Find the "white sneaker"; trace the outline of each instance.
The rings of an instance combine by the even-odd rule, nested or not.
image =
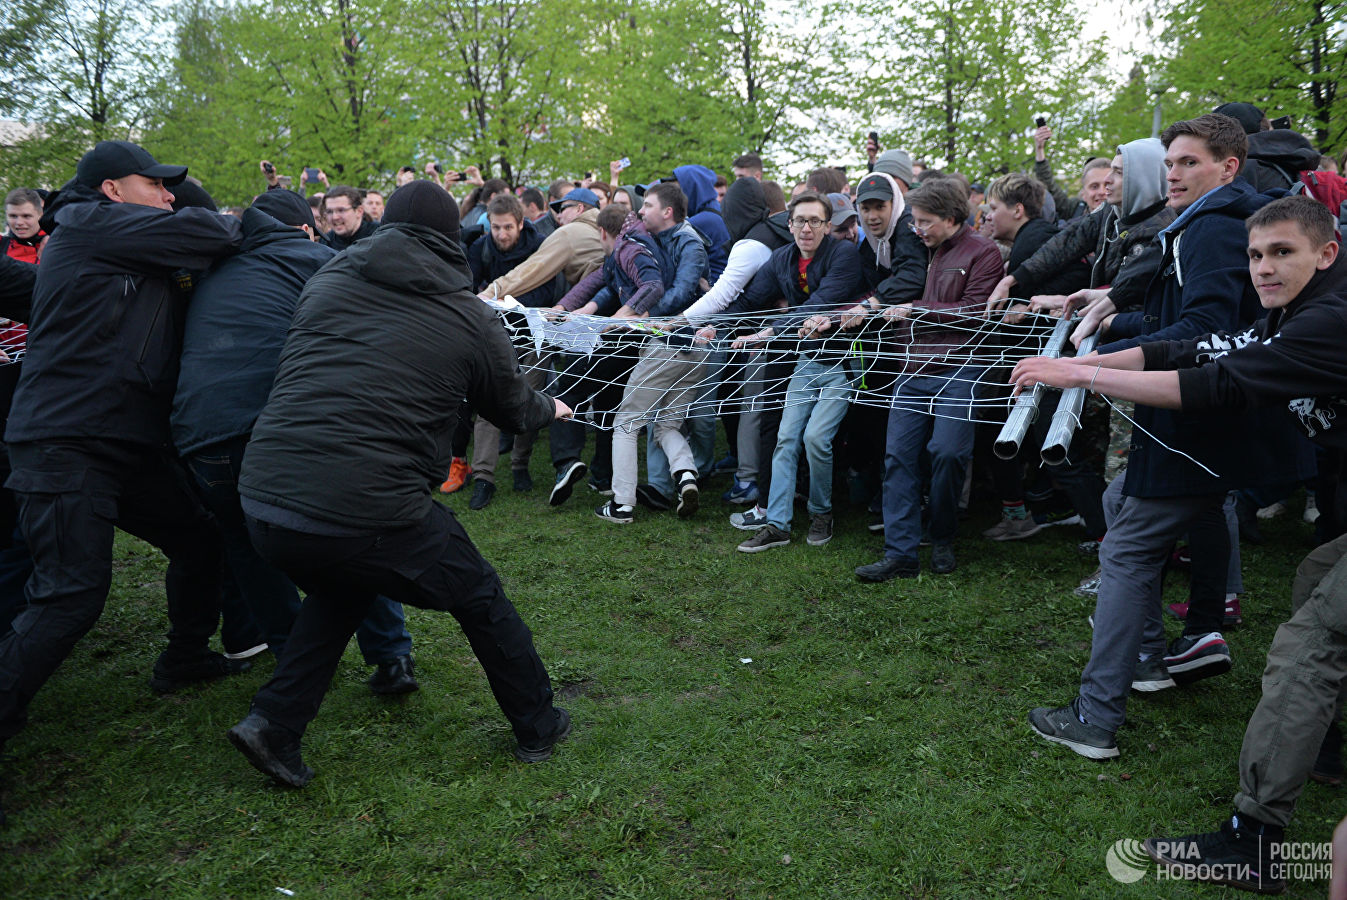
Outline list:
[[[768,524],[766,511],[761,506],[756,506],[744,512],[731,514],[729,518],[731,525],[738,529],[748,531],[757,531]]]
[[[1286,511],[1286,505],[1279,501],[1256,511],[1256,518],[1260,520],[1269,520],[1277,517],[1281,515]]]
[[[226,659],[237,660],[249,659],[262,653],[269,649],[269,645],[264,642],[245,650],[233,653],[227,652],[223,654]]]
[[[1312,494],[1307,494],[1303,516],[1303,521],[1308,524],[1315,524],[1320,515],[1320,511],[1318,510],[1316,497]]]

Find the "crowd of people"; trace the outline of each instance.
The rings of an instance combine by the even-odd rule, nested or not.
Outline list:
[[[1038,128],[1033,169],[978,183],[869,140],[861,177],[825,165],[786,190],[751,152],[733,160],[727,175],[690,163],[649,184],[622,184],[627,160],[612,162],[608,179],[558,179],[544,190],[429,165],[400,169],[390,193],[331,183],[321,168],[304,170],[308,196],[264,159],[259,193],[247,208],[218,209],[204,186],[131,142],[99,142],[58,191],[12,190],[2,251],[6,490],[0,503],[0,742],[19,732],[36,693],[99,617],[111,582],[114,527],[163,549],[170,634],[149,683],[159,692],[244,671],[269,652],[276,669],[228,737],[254,766],[280,784],[301,787],[313,777],[300,748],[351,635],[357,636],[376,694],[418,690],[402,603],[451,612],[463,627],[526,763],[546,760],[571,731],[526,626],[455,516],[433,495],[468,490],[473,512],[491,507],[501,455],[509,454],[512,490],[532,493],[531,454],[543,429],[554,474],[545,503],[559,508],[587,484],[603,524],[632,525],[639,509],[691,518],[718,477],[745,555],[789,546],[798,503],[809,547],[832,541],[835,510],[849,505],[883,541],[877,559],[853,570],[864,584],[920,575],[954,573],[961,518],[980,490],[1000,500],[997,524],[959,545],[1029,540],[1050,526],[1080,526],[1081,596],[1095,598],[1092,651],[1073,700],[1029,712],[1032,731],[1089,759],[1114,759],[1130,692],[1154,693],[1228,673],[1233,661],[1222,632],[1242,621],[1239,543],[1304,487],[1320,544],[1295,574],[1291,618],[1278,632],[1241,756],[1236,813],[1215,832],[1146,843],[1159,864],[1194,863],[1171,848],[1191,844],[1213,879],[1260,891],[1283,883],[1271,860],[1306,780],[1342,781],[1338,697],[1347,682],[1347,530],[1338,487],[1347,378],[1347,278],[1337,230],[1347,192],[1332,160],[1249,104],[1233,103],[1081,163],[1078,194],[1063,191],[1046,156],[1053,132]],[[1192,576],[1181,636],[1166,642],[1159,589],[1182,543]],[[1037,406],[1026,436],[1005,441],[1008,414],[1026,390]],[[1038,452],[1054,420],[1070,422],[1063,457],[1042,463]]]

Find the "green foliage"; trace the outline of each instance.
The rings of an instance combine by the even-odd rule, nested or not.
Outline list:
[[[1262,107],[1270,118],[1291,114],[1294,126],[1324,152],[1338,152],[1347,147],[1347,96],[1339,96],[1339,90],[1347,81],[1347,3],[1333,0],[1177,0],[1159,11],[1165,18],[1163,72],[1180,100],[1179,117],[1203,113],[1226,101],[1244,101]]]
[[[161,61],[161,48],[154,32],[160,20],[155,8],[120,0],[16,0],[0,7],[0,115],[33,124],[31,135],[14,146],[0,149],[0,186],[60,186],[73,172],[75,161],[93,142],[105,139],[126,139],[137,134],[150,107]]]

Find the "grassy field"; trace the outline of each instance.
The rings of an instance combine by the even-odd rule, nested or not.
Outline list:
[[[526,768],[509,756],[510,734],[452,618],[408,609],[422,691],[399,702],[374,698],[362,683],[368,672],[352,646],[306,742],[306,759],[319,774],[303,792],[272,788],[223,738],[272,669],[270,658],[245,675],[169,697],[153,696],[146,682],[164,630],[161,556],[147,545],[122,536],[113,592],[104,617],[35,701],[29,728],[10,743],[4,797],[12,824],[0,833],[0,897],[282,897],[464,897],[1216,897],[1226,890],[1155,881],[1120,884],[1105,870],[1105,853],[1118,839],[1210,829],[1230,810],[1239,744],[1273,630],[1287,613],[1290,573],[1309,545],[1309,528],[1285,517],[1269,528],[1270,542],[1246,552],[1246,626],[1228,633],[1236,668],[1227,677],[1131,702],[1119,761],[1095,764],[1035,737],[1024,720],[1030,707],[1067,702],[1088,654],[1090,605],[1069,592],[1092,565],[1075,554],[1079,529],[1059,527],[1018,545],[991,545],[971,536],[992,523],[995,510],[979,505],[965,527],[956,574],[874,586],[857,583],[851,567],[878,557],[879,540],[864,530],[865,514],[839,506],[837,537],[826,548],[805,547],[801,508],[790,548],[741,555],[717,487],[696,520],[642,513],[634,526],[615,527],[592,516],[598,497],[584,489],[556,511],[545,506],[545,448],[539,447],[531,496],[503,489],[488,511],[467,511],[468,490],[449,498],[528,622],[577,729],[550,763]],[[1325,841],[1344,811],[1341,790],[1308,787],[1290,837]],[[1324,896],[1325,885],[1300,883],[1291,896]],[[1181,600],[1187,578],[1175,576],[1166,591]]]

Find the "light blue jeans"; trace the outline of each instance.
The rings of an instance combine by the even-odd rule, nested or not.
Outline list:
[[[806,357],[798,361],[787,387],[785,404],[772,461],[772,478],[766,513],[769,523],[785,531],[789,531],[792,518],[797,466],[802,443],[808,461],[809,481],[808,511],[815,515],[832,511],[833,438],[845,416],[854,393],[854,382],[843,363],[825,365]]]

